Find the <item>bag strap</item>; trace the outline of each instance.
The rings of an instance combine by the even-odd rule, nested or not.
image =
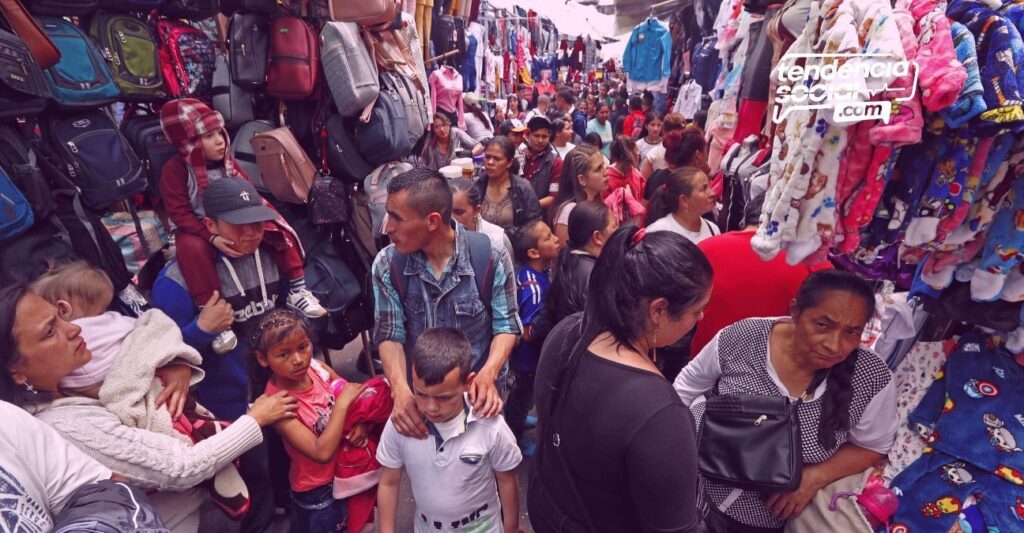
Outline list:
[[[494,262],[491,253],[491,245],[490,238],[483,234],[477,232],[467,231],[470,259],[477,290],[481,299],[490,314],[490,304],[492,300],[495,274]],[[400,300],[404,300],[408,290],[409,281],[404,273],[409,260],[409,255],[401,253],[396,249],[391,257],[390,268],[392,285],[398,293]]]

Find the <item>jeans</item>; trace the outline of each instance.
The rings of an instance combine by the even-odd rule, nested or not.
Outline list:
[[[290,523],[290,533],[325,533],[333,531],[344,531],[347,526],[347,499],[337,500],[333,498],[333,485],[329,483],[319,488],[304,492],[292,492],[292,513]]]
[[[524,427],[527,416],[533,404],[535,373],[517,373],[505,407],[505,418],[517,441],[523,437]]]

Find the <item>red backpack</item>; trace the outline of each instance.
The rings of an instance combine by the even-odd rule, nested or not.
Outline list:
[[[314,29],[301,18],[296,16],[281,16],[274,19],[272,26],[270,40],[269,64],[267,74],[266,92],[273,97],[285,100],[302,100],[316,98],[320,95],[320,73],[319,38]]]
[[[633,119],[632,128],[630,132],[624,132],[631,136],[634,140],[638,140],[644,136],[644,132],[646,120],[646,117],[641,114],[633,115]]]
[[[212,91],[216,57],[215,44],[203,31],[181,20],[161,18],[157,23],[158,54],[161,72],[168,92],[171,98],[208,96]]]

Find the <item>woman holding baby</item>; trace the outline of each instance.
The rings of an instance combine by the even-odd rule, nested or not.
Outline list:
[[[0,373],[0,399],[23,407],[63,435],[71,443],[139,488],[160,491],[150,496],[153,506],[172,532],[197,532],[199,512],[206,494],[195,487],[262,442],[262,428],[294,415],[295,400],[282,394],[258,397],[248,412],[225,429],[193,445],[187,436],[179,434],[169,423],[171,415],[165,408],[154,409],[153,397],[180,415],[189,383],[193,380],[191,365],[163,364],[164,370],[151,371],[138,399],[133,405],[104,405],[105,373],[116,379],[124,362],[106,355],[90,366],[94,357],[78,323],[92,319],[104,328],[96,343],[105,350],[133,341],[132,329],[146,326],[158,332],[149,347],[156,356],[172,357],[176,346],[186,362],[194,351],[182,342],[178,329],[158,327],[161,319],[173,323],[167,316],[144,314],[135,324],[101,312],[107,306],[98,307],[87,301],[50,303],[21,283],[0,289],[0,364],[6,371]],[[156,395],[159,386],[147,384],[162,373],[168,386]],[[137,353],[141,361],[150,360],[153,354]],[[126,371],[145,373],[146,369],[132,368]],[[90,317],[92,307],[101,311]]]

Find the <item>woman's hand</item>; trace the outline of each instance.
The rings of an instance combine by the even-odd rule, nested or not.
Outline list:
[[[156,398],[156,407],[166,404],[172,420],[176,419],[182,414],[189,392],[189,386],[192,370],[189,366],[181,364],[170,364],[156,370],[155,375],[165,387]]]
[[[362,422],[354,425],[351,431],[345,437],[348,442],[354,447],[361,448],[366,446],[368,435],[365,425]]]
[[[813,465],[804,465],[800,487],[791,492],[773,494],[766,502],[766,506],[771,510],[776,519],[785,520],[795,517],[800,514],[823,486],[819,481]]]
[[[247,414],[255,419],[261,427],[266,427],[274,424],[282,420],[296,418],[296,411],[298,404],[296,399],[287,395],[287,391],[281,391],[272,395],[261,395],[253,404]]]
[[[230,328],[234,320],[233,310],[230,304],[224,299],[220,297],[219,291],[214,291],[210,298],[206,303],[199,315],[196,322],[198,327],[203,331],[210,334],[218,334]]]

